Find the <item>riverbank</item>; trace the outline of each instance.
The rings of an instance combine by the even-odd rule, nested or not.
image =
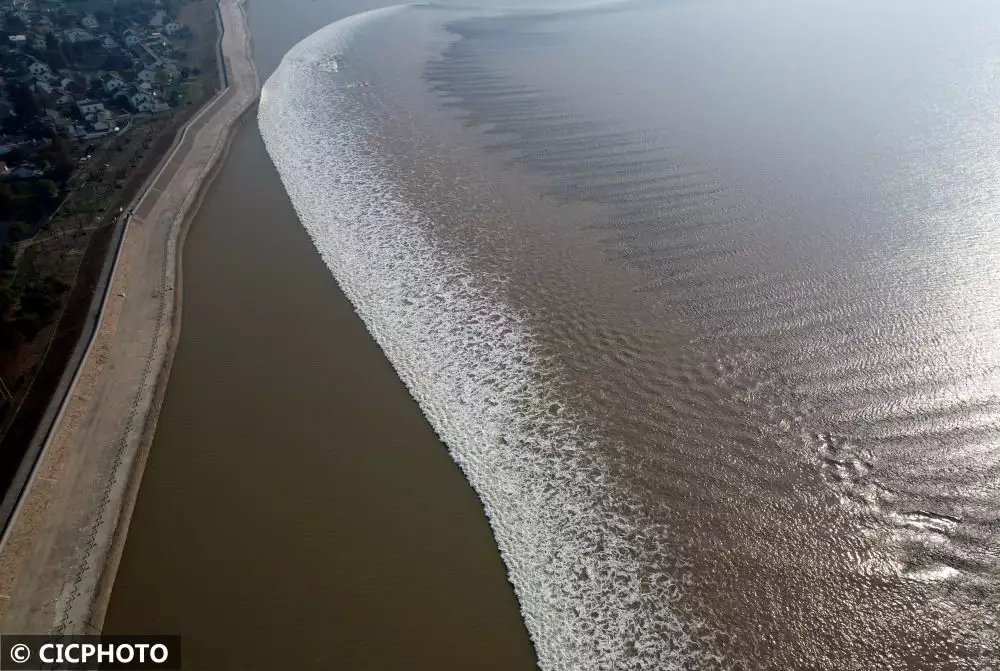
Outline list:
[[[259,88],[242,1],[222,0],[219,11],[224,29],[221,46],[229,86],[190,120],[132,213],[120,248],[98,327],[28,485],[0,546],[0,631],[76,633],[100,629],[153,432],[179,326],[179,278],[180,248],[186,225],[229,142],[232,128],[254,102]]]
[[[69,182],[75,185],[43,233],[23,242],[25,252],[19,264],[68,284],[71,288],[59,298],[58,316],[33,339],[5,352],[5,362],[0,362],[0,379],[12,395],[6,408],[0,402],[0,529],[5,529],[61,407],[96,327],[115,252],[120,246],[125,227],[124,209],[131,210],[175,143],[182,128],[222,89],[219,58],[218,6],[216,0],[199,0],[183,5],[182,13],[194,35],[189,65],[200,70],[199,76],[185,80],[188,100],[171,114],[132,119],[120,132],[93,143],[91,157],[79,166]]]
[[[196,217],[184,249],[184,324],[104,629],[106,633],[176,632],[184,637],[185,669],[272,668],[416,669],[517,671],[537,668],[535,655],[480,501],[337,284],[292,207],[254,123],[237,131],[227,160]],[[265,80],[291,46],[331,22],[379,5],[379,0],[293,1],[248,4],[258,70]]]

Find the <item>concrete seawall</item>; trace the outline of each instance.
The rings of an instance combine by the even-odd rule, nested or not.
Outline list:
[[[180,324],[180,254],[186,227],[227,150],[232,130],[256,100],[260,85],[254,65],[243,0],[219,0],[223,29],[221,50],[227,86],[187,123],[135,206],[118,253],[96,331],[0,545],[0,633],[84,633],[100,630],[163,396]]]

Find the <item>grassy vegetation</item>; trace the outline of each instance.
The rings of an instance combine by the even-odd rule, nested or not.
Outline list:
[[[173,104],[182,105],[193,99],[197,92],[193,87],[192,83],[188,82],[183,82],[172,87],[168,93],[168,100]]]
[[[16,254],[12,244],[0,246],[0,342],[5,346],[15,345],[22,339],[32,341],[40,330],[54,319],[61,305],[60,296],[68,289],[68,285],[53,277],[45,277],[40,275],[32,262],[30,255],[26,254],[21,263],[16,264]]]

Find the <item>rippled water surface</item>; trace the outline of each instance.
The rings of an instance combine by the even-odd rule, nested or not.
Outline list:
[[[986,1],[666,0],[541,10],[416,6],[374,11],[333,24],[297,45],[265,86],[260,109],[261,132],[300,217],[330,269],[477,491],[486,509],[543,669],[995,669],[1000,657],[1000,78],[1000,6]]]

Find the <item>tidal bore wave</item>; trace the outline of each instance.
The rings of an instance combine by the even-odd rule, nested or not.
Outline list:
[[[344,76],[340,63],[358,30],[400,11],[396,8],[361,14],[322,29],[292,49],[263,89],[258,117],[262,135],[296,211],[328,267],[467,476],[483,502],[541,664],[544,669],[640,669],[723,668],[726,662],[712,650],[711,633],[699,622],[681,616],[678,603],[683,577],[667,571],[661,561],[664,533],[654,525],[637,524],[628,496],[608,487],[594,441],[552,383],[558,373],[537,347],[525,317],[503,299],[505,277],[470,271],[464,261],[434,242],[422,213],[407,203],[370,137],[377,120],[360,94],[364,89]]]
[[[970,20],[937,3],[824,1],[805,10],[796,3],[631,3],[629,12],[519,13],[402,7],[363,14],[323,29],[295,47],[263,88],[259,117],[262,136],[299,216],[326,264],[478,493],[489,518],[543,669],[997,669],[997,439],[1000,429],[996,289],[996,124],[976,116],[1000,97],[992,33],[968,39]],[[869,35],[847,59],[841,34]],[[896,12],[923,18],[901,34]],[[944,75],[965,77],[957,90],[940,88]],[[899,40],[900,52],[883,49],[887,34]],[[939,151],[912,139],[935,137]]]

